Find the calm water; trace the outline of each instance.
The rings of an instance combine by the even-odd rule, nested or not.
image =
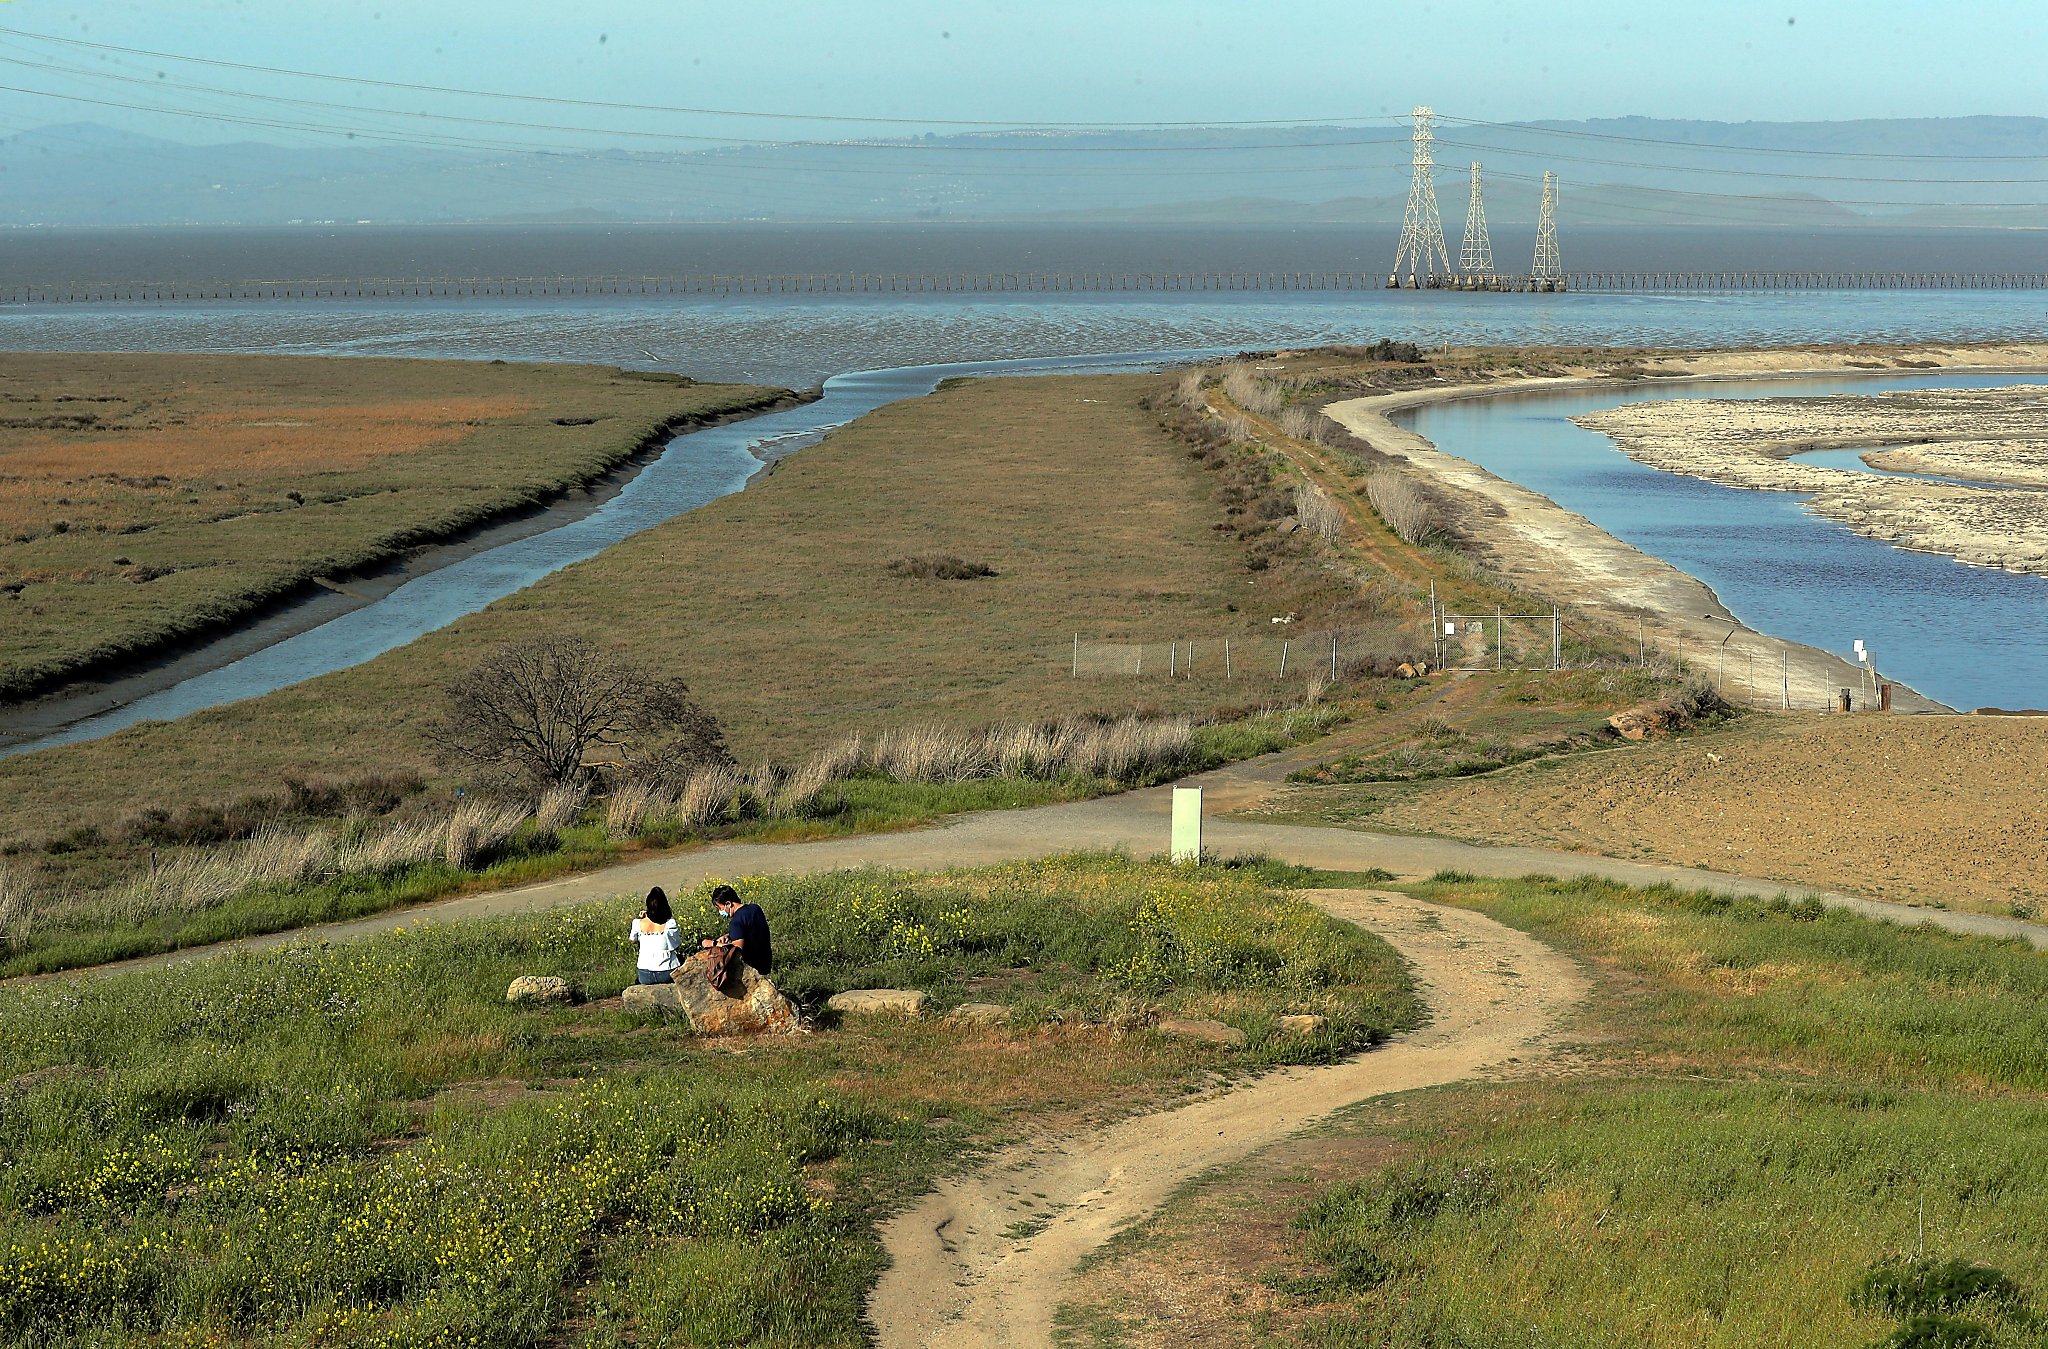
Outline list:
[[[538,301],[279,302],[235,305],[183,304],[123,309],[92,307],[0,308],[0,350],[143,350],[288,353],[598,362],[802,388],[852,370],[1113,352],[1263,348],[1396,337],[1424,342],[1687,346],[1846,341],[1960,341],[2039,336],[2048,328],[2048,292],[1851,292],[1724,295],[1515,295],[1439,292],[1375,291],[1337,294],[1258,294],[674,298]]]
[[[801,387],[826,383],[821,403],[685,437],[596,515],[413,580],[377,604],[66,733],[71,740],[252,695],[369,659],[637,531],[738,488],[758,465],[753,446],[772,457],[888,400],[920,394],[946,374],[1062,368],[1390,336],[1423,342],[1699,345],[2029,338],[2042,334],[2048,296],[2029,292],[1859,292],[1739,295],[1518,295],[1370,292],[1352,294],[691,298],[258,303],[0,309],[0,350],[162,350],[591,361]],[[8,234],[0,251],[0,281],[277,279],[308,276],[603,275],[696,271],[1059,269],[1063,267],[1354,268],[1376,264],[1392,245],[1371,230],[961,230],[213,231]],[[1947,702],[2048,702],[2014,667],[2033,646],[2014,626],[2043,584],[1899,552],[1802,515],[1791,497],[1725,490],[1643,469],[1561,418],[1569,412],[1520,400],[1440,408],[1445,448],[1479,457],[1530,436],[1583,459],[1576,479],[1626,478],[1636,512],[1575,502],[1541,475],[1565,465],[1544,454],[1490,463],[1709,581],[1737,613],[1767,630],[1841,650],[1854,635],[1872,639],[1886,668]],[[2023,268],[2034,266],[2035,238],[2015,232],[1905,236],[1859,231],[1837,238],[1730,231],[1690,238],[1668,230],[1590,240],[1568,266]],[[1473,433],[1492,448],[1460,448],[1458,418],[1510,430]]]
[[[1901,550],[1804,512],[1802,494],[1732,489],[1650,468],[1625,456],[1604,436],[1565,419],[1629,402],[1683,398],[1752,398],[1877,392],[1886,389],[1993,387],[2036,381],[2016,376],[1915,375],[1653,387],[1479,399],[1417,409],[1407,423],[1440,447],[1543,494],[1644,551],[1664,559],[1708,584],[1730,610],[1752,628],[1841,654],[1848,660],[1858,637],[1871,647],[1880,670],[1951,706],[2043,707],[2048,698],[2048,579],[1962,565],[1943,557]]]

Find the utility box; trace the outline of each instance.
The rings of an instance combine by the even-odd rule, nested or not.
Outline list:
[[[1198,787],[1175,787],[1172,796],[1171,846],[1170,857],[1173,862],[1199,862],[1202,849],[1202,789]]]

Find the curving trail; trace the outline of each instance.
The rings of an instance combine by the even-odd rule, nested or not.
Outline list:
[[[1377,1096],[1470,1078],[1507,1064],[1527,1065],[1549,1056],[1559,1019],[1585,992],[1585,981],[1571,962],[1528,936],[1476,914],[1372,889],[1302,892],[1332,914],[1384,936],[1412,964],[1433,1018],[1428,1028],[1334,1066],[1278,1070],[1243,1086],[1083,1134],[1021,1143],[970,1175],[949,1182],[882,1228],[891,1263],[870,1300],[870,1319],[885,1349],[944,1345],[950,1348],[1050,1346],[1053,1316],[1078,1262],[1126,1226],[1149,1215],[1180,1186],[1211,1167],[1235,1161],[1348,1105]]]

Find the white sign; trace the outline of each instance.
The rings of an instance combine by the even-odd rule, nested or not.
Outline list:
[[[1453,637],[1457,635],[1457,625],[1455,620],[1447,620],[1444,624],[1444,635],[1448,637]]]
[[[1865,643],[1863,639],[1854,639],[1853,649],[1859,654],[1865,652]]]
[[[1858,661],[1864,663],[1868,663],[1870,655],[1869,651],[1859,646],[1856,655]]]
[[[1202,805],[1202,788],[1175,787],[1172,796],[1171,859],[1176,862],[1199,862],[1201,853]]]

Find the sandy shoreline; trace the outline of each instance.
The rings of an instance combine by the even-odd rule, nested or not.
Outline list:
[[[1613,388],[1617,377],[1591,369],[1568,376],[1509,376],[1495,381],[1401,392],[1330,403],[1323,412],[1383,453],[1404,459],[1433,484],[1497,523],[1488,537],[1496,570],[1568,605],[1600,615],[1622,630],[1638,625],[1646,648],[1721,679],[1730,698],[1757,706],[1822,710],[1845,688],[1860,709],[1869,697],[1862,669],[1825,651],[1757,632],[1733,617],[1707,584],[1623,541],[1546,497],[1441,449],[1391,419],[1398,412],[1436,402],[1552,391]],[[1934,369],[1963,374],[2048,372],[2048,345],[2000,344],[1981,346],[1846,347],[1686,353],[1636,358],[1629,370],[1665,383],[1739,381],[1819,375],[1895,374]],[[1903,685],[1895,686],[1892,706],[1905,712],[1950,710]]]

